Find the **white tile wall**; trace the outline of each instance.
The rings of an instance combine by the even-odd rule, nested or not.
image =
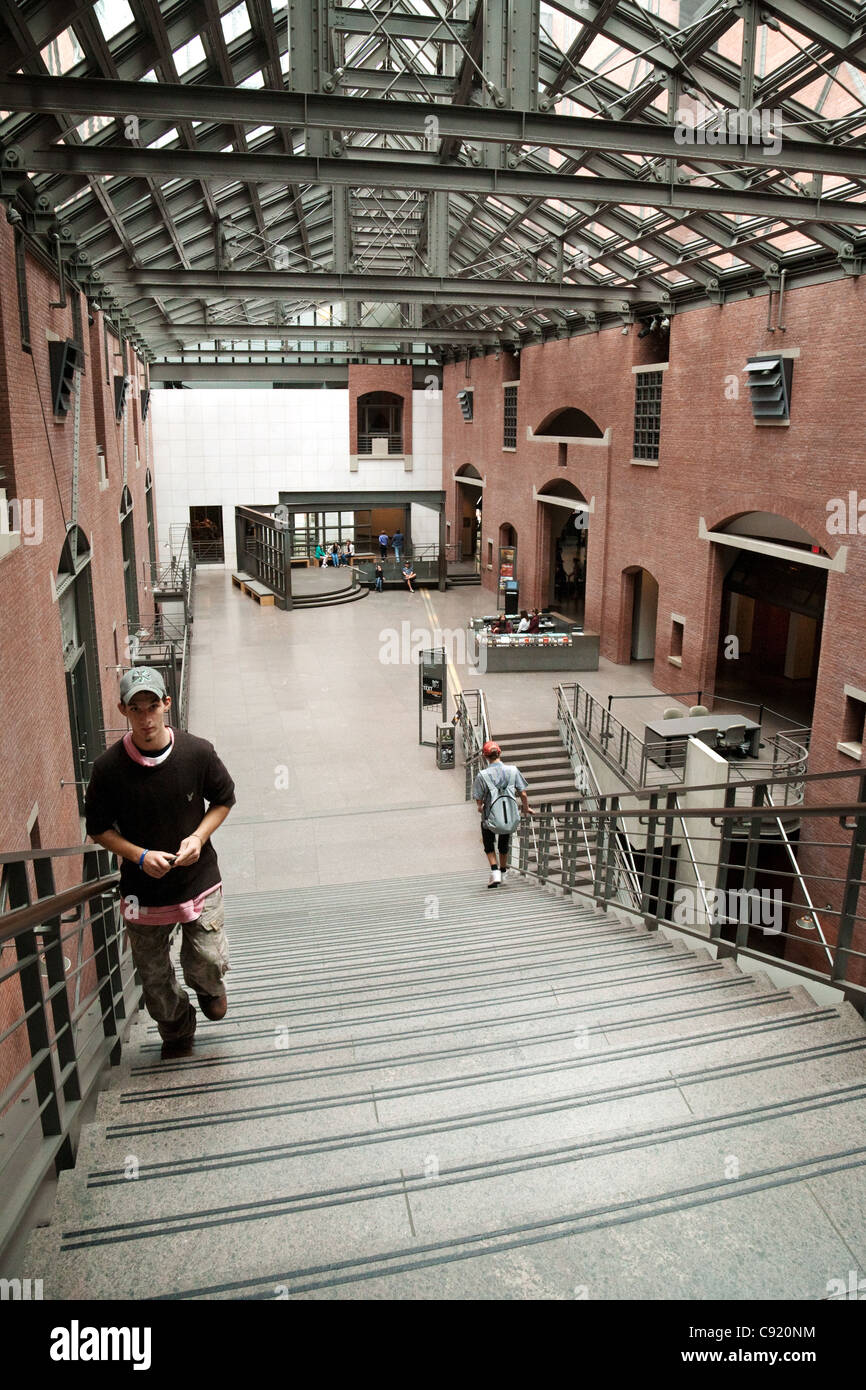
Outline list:
[[[158,388],[151,396],[154,450],[153,470],[161,546],[167,546],[169,524],[188,522],[190,505],[222,505],[227,565],[234,566],[234,509],[237,504],[277,502],[280,490],[357,491],[377,489],[426,490],[442,488],[442,440],[441,395],[413,391],[413,471],[406,473],[401,462],[362,461],[358,473],[349,472],[349,399],[347,390],[207,390],[165,391]],[[429,509],[412,506],[413,537],[419,544],[438,540],[438,519]]]

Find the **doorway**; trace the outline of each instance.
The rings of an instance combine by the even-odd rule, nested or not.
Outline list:
[[[826,588],[826,570],[760,554],[738,552],[725,578],[721,606],[715,693],[731,700],[752,701],[769,705],[796,724],[811,725],[820,656]]]
[[[205,564],[224,564],[223,511],[220,505],[201,505],[189,507],[190,540],[196,563]]]
[[[631,640],[630,657],[633,662],[654,660],[659,590],[658,583],[646,569],[638,569],[633,576],[633,593],[631,623]]]
[[[562,518],[556,517],[551,528],[552,568],[550,603],[559,612],[579,625],[584,624],[589,513],[584,510],[577,510],[572,514],[563,513]]]

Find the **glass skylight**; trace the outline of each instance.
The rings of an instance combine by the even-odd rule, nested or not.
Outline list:
[[[109,40],[126,28],[135,24],[135,18],[126,0],[96,0],[94,7],[95,14],[105,39]]]
[[[74,32],[71,28],[66,30],[48,45],[41,50],[41,56],[45,62],[50,75],[54,76],[63,75],[84,60],[84,53],[79,44]]]
[[[182,76],[192,68],[204,62],[206,56],[200,36],[196,35],[194,37],[175,51],[173,55],[178,74]]]
[[[240,4],[226,14],[221,17],[221,23],[226,44],[230,44],[235,39],[251,30],[251,23],[246,3],[242,0]]]

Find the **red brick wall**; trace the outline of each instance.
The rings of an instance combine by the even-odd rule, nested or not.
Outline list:
[[[723,551],[697,536],[701,517],[711,531],[742,512],[778,512],[807,531],[832,556],[847,545],[847,572],[829,574],[809,770],[856,770],[857,764],[836,750],[843,730],[845,683],[866,689],[866,536],[827,534],[828,501],[833,498],[866,497],[866,394],[863,390],[862,326],[866,312],[866,283],[849,279],[792,291],[785,296],[785,333],[768,334],[766,298],[686,312],[671,319],[669,366],[664,373],[659,467],[633,466],[634,366],[653,360],[635,332],[609,331],[521,350],[517,452],[502,451],[502,384],[510,357],[488,357],[444,368],[443,477],[452,536],[459,536],[459,512],[453,473],[469,462],[485,477],[481,558],[505,521],[517,528],[521,602],[528,606],[547,602],[550,509],[532,501],[532,490],[564,477],[596,504],[589,524],[586,627],[600,630],[602,655],[617,662],[629,662],[631,617],[629,569],[647,568],[660,585],[653,683],[661,690],[713,690],[724,564]],[[793,367],[791,424],[785,428],[755,427],[743,369],[750,353],[799,348]],[[536,427],[552,410],[577,405],[610,434],[610,448],[569,444],[566,469],[558,467],[558,445],[527,441],[527,426]],[[810,849],[802,858],[807,871],[844,875],[847,854]],[[808,791],[810,799],[826,802],[857,798],[854,777]],[[681,670],[669,663],[672,612],[686,618]],[[833,841],[845,838],[831,820],[806,824],[812,838]],[[455,394],[469,384],[474,387],[474,421],[464,423]],[[816,886],[815,903],[839,905],[839,889],[828,882]],[[790,951],[793,957],[821,963],[814,947]],[[496,572],[482,570],[485,587],[495,591]],[[866,950],[866,930],[855,939]],[[866,980],[866,968],[852,971]]]
[[[375,391],[386,391],[401,396],[403,400],[403,448],[406,453],[412,453],[412,441],[413,371],[410,365],[366,365],[350,364],[349,369],[349,421],[350,435],[349,452],[353,455],[358,453],[357,436],[357,404],[359,396]]]
[[[29,848],[26,823],[36,803],[41,844],[47,848],[80,843],[83,837],[76,793],[62,649],[59,607],[51,591],[72,511],[74,400],[65,421],[54,421],[47,333],[63,338],[73,337],[72,310],[48,307],[59,297],[57,280],[31,254],[26,257],[32,355],[21,350],[11,226],[0,219],[0,447],[13,468],[18,498],[42,504],[42,538],[38,544],[21,544],[0,562],[0,763],[6,770],[0,802],[0,846],[4,852]],[[78,523],[90,542],[102,720],[107,727],[120,725],[112,627],[116,623],[120,661],[124,661],[126,611],[118,514],[122,483],[122,427],[114,422],[113,384],[106,383],[101,317],[88,332],[86,302],[81,298],[87,372],[77,378],[81,401]],[[133,497],[139,574],[147,553],[144,487],[145,459],[136,469],[131,419],[128,428],[128,485]],[[0,1090],[27,1054],[22,1039],[0,1050]],[[16,983],[0,989],[0,1031],[19,1015],[20,1001]],[[80,860],[57,861],[57,887],[80,878]],[[97,438],[105,443],[110,485],[100,492],[96,459]],[[150,605],[142,584],[139,596],[143,615]]]

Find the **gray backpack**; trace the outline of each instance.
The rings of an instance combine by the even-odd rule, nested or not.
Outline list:
[[[517,769],[512,767],[507,770],[507,779],[501,786],[490,774],[495,770],[491,768],[484,769],[480,775],[490,789],[491,800],[482,824],[494,834],[510,834],[517,830],[521,817],[521,811],[515,794]]]

